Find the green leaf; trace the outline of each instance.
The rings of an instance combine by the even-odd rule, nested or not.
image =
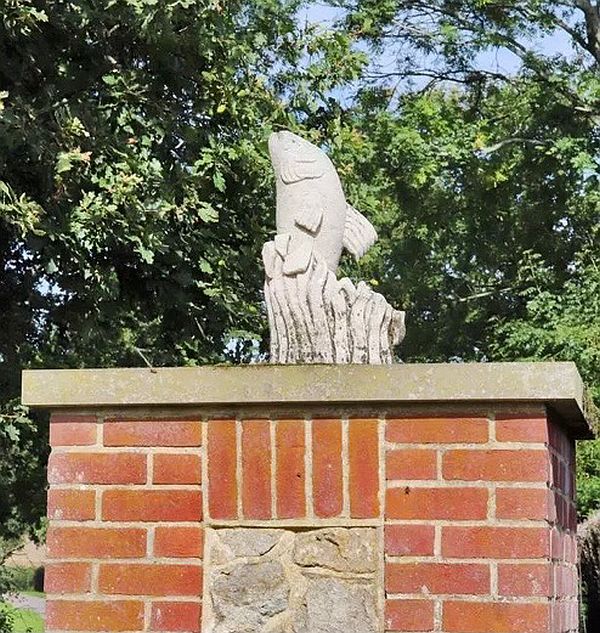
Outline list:
[[[217,222],[219,217],[218,212],[213,206],[208,203],[204,202],[199,202],[198,207],[198,215],[203,222],[212,223]]]
[[[216,189],[220,192],[224,192],[226,187],[225,182],[223,175],[220,171],[215,171],[213,174],[213,183]]]
[[[73,163],[70,153],[60,153],[57,158],[55,171],[58,174],[70,171]]]
[[[212,267],[210,263],[206,260],[201,258],[200,263],[200,270],[205,273],[210,274],[214,272]]]
[[[82,163],[89,163],[91,156],[91,152],[82,152],[80,148],[75,149],[67,152],[59,152],[57,158],[55,170],[56,174],[64,173],[70,171],[75,164]]]

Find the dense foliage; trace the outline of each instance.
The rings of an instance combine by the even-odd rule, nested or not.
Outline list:
[[[345,272],[369,279],[396,305],[408,311],[409,331],[400,355],[405,360],[575,359],[597,399],[600,395],[599,209],[600,25],[597,7],[587,0],[570,2],[473,0],[338,0],[340,21],[326,30],[299,19],[300,0],[73,0],[0,0],[0,414],[0,536],[11,538],[36,525],[43,510],[45,424],[17,406],[21,368],[185,364],[265,358],[265,321],[261,305],[260,247],[273,228],[273,187],[266,150],[267,133],[282,126],[302,131],[328,148],[340,169],[350,201],[372,219],[382,237],[363,262],[343,261]],[[584,449],[581,469],[582,515],[600,505],[600,448],[592,443]],[[558,31],[573,47],[573,54],[544,53],[541,39]],[[509,73],[489,61],[499,51],[514,61]]]
[[[582,613],[582,624],[581,628],[584,633],[591,633],[597,630],[600,625],[600,514],[596,513],[581,525],[578,535],[578,541],[580,560],[580,570],[584,599],[585,608]]]
[[[0,392],[4,420],[0,427],[0,536],[26,528],[42,509],[45,436],[16,405],[22,367],[63,367],[205,363],[246,358],[266,329],[260,310],[259,249],[272,227],[273,190],[265,140],[273,126],[291,127],[323,106],[326,93],[356,75],[363,55],[348,51],[348,38],[298,25],[295,0],[165,0],[57,1],[0,0],[0,307]],[[335,73],[324,61],[327,55],[337,60]],[[22,494],[23,488],[37,491],[29,499]]]

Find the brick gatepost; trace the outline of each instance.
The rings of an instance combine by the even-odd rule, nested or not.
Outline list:
[[[296,571],[306,594],[293,609],[294,580],[283,599],[288,618],[323,618],[318,612],[326,590],[311,599],[310,583],[319,581],[337,595],[358,596],[371,605],[361,625],[367,632],[520,633],[575,633],[578,626],[575,489],[575,438],[591,437],[582,410],[582,385],[573,364],[534,364],[353,366],[258,366],[231,368],[29,371],[24,374],[23,402],[51,410],[48,508],[47,631],[205,632],[230,630],[222,608],[233,588],[219,589],[224,544],[267,536],[280,544],[289,539],[285,581]],[[345,567],[314,570],[329,543],[354,543],[373,564],[354,559]],[[330,621],[356,621],[355,605],[338,605]],[[256,570],[266,555],[271,566],[280,564],[266,548],[248,558]],[[231,566],[226,575],[231,578],[242,569]],[[234,605],[255,599],[244,594]],[[316,546],[314,562],[305,563]]]

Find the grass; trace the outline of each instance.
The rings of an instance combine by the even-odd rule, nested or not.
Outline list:
[[[44,598],[44,593],[35,590],[35,587],[43,585],[43,568],[34,569],[30,567],[20,566],[2,568],[7,573],[11,588],[17,593],[22,595],[39,598]],[[0,615],[9,611],[12,618],[11,629],[11,633],[43,633],[45,628],[43,618],[33,610],[22,608],[18,608],[6,602],[0,602]],[[2,630],[6,629],[3,625]]]
[[[5,603],[0,603],[0,610],[12,609],[14,613],[13,633],[25,633],[30,630],[33,633],[44,633],[44,621],[38,614],[33,611],[25,609],[17,609]]]

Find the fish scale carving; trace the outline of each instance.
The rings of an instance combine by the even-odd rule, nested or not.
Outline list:
[[[347,203],[336,171],[330,160],[319,148],[288,131],[271,134],[269,148],[276,178],[277,194],[277,236],[262,247],[266,276],[264,291],[271,336],[271,362],[285,364],[297,363],[376,364],[392,363],[393,347],[401,342],[405,334],[404,313],[391,307],[382,295],[373,291],[362,281],[356,286],[347,278],[338,279],[335,274],[343,247],[359,259],[377,239],[376,231],[366,217]]]

